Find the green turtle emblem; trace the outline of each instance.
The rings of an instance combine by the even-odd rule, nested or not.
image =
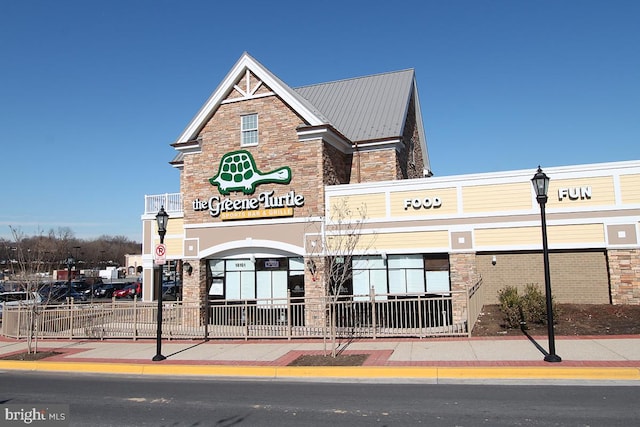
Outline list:
[[[218,186],[220,194],[227,195],[232,191],[241,191],[245,194],[253,194],[258,185],[266,183],[273,183],[288,184],[291,179],[291,171],[289,167],[283,167],[267,173],[263,173],[257,169],[255,161],[250,152],[243,150],[237,150],[226,154],[221,158],[218,173],[213,177],[209,179],[210,184]]]

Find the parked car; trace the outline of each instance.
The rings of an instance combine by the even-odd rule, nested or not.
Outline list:
[[[0,292],[0,319],[2,319],[3,310],[5,306],[9,307],[14,306],[32,304],[38,304],[42,302],[42,296],[37,292],[14,291],[12,292]]]
[[[113,284],[102,284],[97,286],[94,290],[94,297],[101,298],[113,298],[115,291],[123,289],[125,285],[124,283],[115,283]]]
[[[141,298],[142,292],[142,288],[141,283],[137,282],[128,285],[121,289],[113,291],[113,296],[117,298],[127,298],[125,297],[133,298],[136,296]]]
[[[50,301],[53,302],[66,302],[68,298],[76,302],[80,302],[87,301],[86,295],[72,288],[70,289],[67,287],[60,287],[52,291]]]

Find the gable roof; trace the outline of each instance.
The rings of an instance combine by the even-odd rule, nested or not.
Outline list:
[[[244,53],[173,144],[177,148],[182,148],[171,163],[178,164],[182,162],[183,155],[193,144],[195,138],[234,87],[235,83],[249,70],[302,117],[310,126],[329,125],[353,142],[401,138],[412,95],[414,100],[417,123],[419,131],[425,170],[430,172],[430,168],[420,110],[414,70],[410,69],[301,87],[295,89],[291,88],[246,52]]]
[[[414,71],[410,69],[402,71],[387,73],[296,88],[295,91],[301,95],[322,112],[332,126],[353,142],[371,140],[394,138],[401,136],[403,131],[414,78]]]
[[[211,117],[225,98],[233,88],[235,83],[249,70],[260,79],[299,114],[311,125],[319,125],[327,123],[327,119],[321,115],[319,111],[305,99],[299,95],[272,73],[261,64],[245,52],[194,117],[179,137],[174,144],[184,143],[194,139],[198,133]]]

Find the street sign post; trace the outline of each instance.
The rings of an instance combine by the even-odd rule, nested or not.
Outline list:
[[[166,246],[163,244],[158,244],[157,246],[156,244],[154,255],[155,253],[155,264],[158,265],[162,265],[166,264]]]

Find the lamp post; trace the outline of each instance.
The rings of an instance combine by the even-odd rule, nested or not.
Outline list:
[[[548,243],[547,240],[546,217],[545,206],[548,199],[547,194],[550,180],[539,166],[536,173],[531,181],[536,193],[536,199],[540,206],[544,265],[546,304],[548,331],[549,353],[543,359],[548,362],[561,362],[561,357],[556,354],[555,349],[554,325],[550,277]]]
[[[156,354],[152,359],[152,361],[161,361],[167,358],[161,354],[162,322],[162,273],[161,266],[154,261],[154,281],[156,286],[157,304],[157,323],[156,346]],[[160,238],[160,244],[164,245],[164,237],[166,233],[166,228],[169,216],[165,211],[162,205],[156,216],[158,231]]]
[[[72,282],[71,275],[71,269],[72,267],[75,263],[75,259],[70,255],[69,255],[65,262],[66,262],[67,266],[67,277],[68,281],[67,284],[67,298],[71,297]]]

